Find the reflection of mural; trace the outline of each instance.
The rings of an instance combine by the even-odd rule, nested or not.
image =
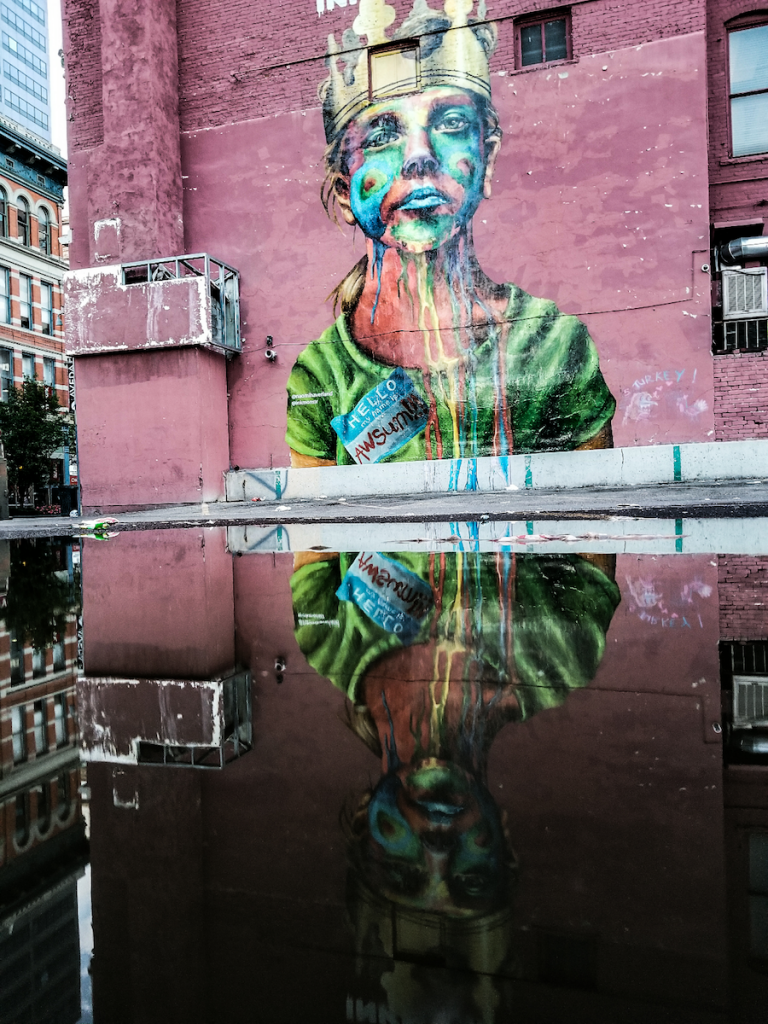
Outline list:
[[[489,974],[510,973],[509,921],[510,888],[517,869],[504,818],[487,787],[487,760],[495,735],[509,722],[522,722],[539,711],[560,705],[571,690],[589,684],[603,655],[607,630],[620,597],[610,572],[577,555],[446,554],[362,553],[308,561],[300,555],[291,581],[298,643],[312,666],[348,695],[348,725],[381,760],[381,780],[349,807],[345,817],[351,866],[349,900],[360,953],[393,959],[383,983],[390,1011],[410,1020],[416,1004],[426,1010],[432,998],[429,978],[402,960],[479,972],[468,984],[477,987],[457,1020],[489,1019],[480,1008],[495,1004]]]
[[[335,290],[340,318],[300,355],[290,376],[287,436],[294,466],[466,457],[609,446],[615,402],[600,372],[596,349],[581,321],[561,313],[552,302],[532,297],[513,284],[496,285],[483,273],[473,250],[472,221],[482,199],[489,197],[502,132],[491,101],[488,60],[496,44],[496,27],[485,20],[484,1],[470,21],[471,0],[446,0],[445,12],[433,10],[420,0],[389,40],[384,32],[396,14],[383,0],[362,0],[352,29],[344,33],[341,53],[331,37],[331,74],[322,87],[327,148],[323,198],[327,210],[364,231],[367,253]],[[370,48],[397,40],[419,39],[419,46],[400,50],[393,66],[362,47],[362,35]]]

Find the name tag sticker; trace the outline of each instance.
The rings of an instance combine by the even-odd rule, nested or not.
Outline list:
[[[430,408],[417,392],[404,370],[398,366],[389,377],[370,391],[358,402],[350,413],[338,416],[331,420],[331,424],[347,451],[358,464],[376,463],[397,451],[426,427]]]
[[[433,606],[432,590],[425,581],[395,561],[379,553],[360,552],[345,575],[336,593],[339,599],[353,603],[364,612],[366,616],[386,631],[396,635],[406,647],[414,641]]]

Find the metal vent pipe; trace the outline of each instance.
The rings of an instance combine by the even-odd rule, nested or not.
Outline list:
[[[768,258],[768,236],[757,236],[755,237],[741,237],[719,246],[718,253],[720,261],[724,264],[729,266],[749,260],[758,260]]]

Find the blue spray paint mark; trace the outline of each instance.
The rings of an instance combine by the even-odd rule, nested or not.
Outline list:
[[[679,445],[675,445],[673,448],[673,458],[674,480],[676,482],[681,482],[681,454]]]
[[[525,488],[529,489],[533,487],[533,483],[531,463],[531,455],[525,455]]]
[[[534,531],[534,523],[529,521],[526,524],[526,532],[528,536],[533,535]]]
[[[371,276],[377,275],[377,287],[376,294],[371,313],[371,324],[373,324],[379,300],[381,287],[383,266],[383,259],[386,247],[380,240],[374,239],[373,243],[374,251],[374,261],[371,270]]]
[[[675,533],[676,537],[675,544],[675,549],[678,554],[683,552],[683,519],[676,519],[675,524]]]
[[[473,491],[477,491],[478,487],[477,464],[477,458],[468,459],[468,465],[467,480],[465,490]]]

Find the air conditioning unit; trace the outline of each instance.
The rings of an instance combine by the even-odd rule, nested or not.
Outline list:
[[[733,724],[735,728],[751,728],[757,726],[768,726],[768,676],[733,676]]]
[[[768,268],[761,267],[752,269],[723,269],[722,274],[723,319],[735,319],[768,316]]]

